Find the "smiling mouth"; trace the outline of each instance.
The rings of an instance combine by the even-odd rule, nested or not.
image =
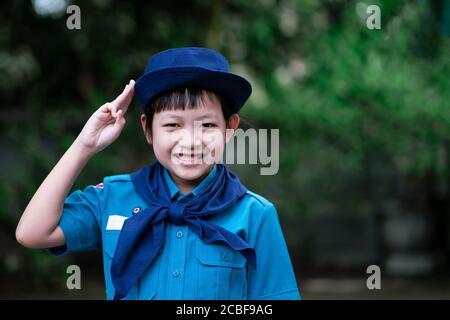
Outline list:
[[[175,155],[177,159],[184,163],[191,164],[200,164],[202,161],[203,155],[201,154],[187,154],[179,153]]]

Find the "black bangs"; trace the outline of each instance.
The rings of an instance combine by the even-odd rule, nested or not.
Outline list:
[[[197,109],[207,96],[212,100],[216,99],[220,101],[224,117],[226,122],[234,112],[233,112],[227,99],[226,99],[221,95],[215,92],[201,88],[189,86],[191,87],[180,87],[159,96],[151,101],[147,107],[145,113],[147,120],[147,128],[151,133],[151,126],[154,114],[164,111],[173,110]]]

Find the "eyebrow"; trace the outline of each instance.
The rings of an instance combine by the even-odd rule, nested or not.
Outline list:
[[[204,114],[195,119],[196,120],[208,118],[212,118],[216,119],[217,118],[215,114],[213,113],[208,113]],[[169,114],[165,117],[170,118],[183,119],[183,117],[176,114]]]

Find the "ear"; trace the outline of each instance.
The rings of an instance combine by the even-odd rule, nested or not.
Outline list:
[[[152,141],[151,132],[148,132],[146,124],[147,120],[146,116],[145,114],[141,114],[140,119],[142,127],[144,134],[148,143],[148,144],[152,144]]]
[[[240,122],[240,118],[238,114],[234,113],[236,114],[232,114],[229,119],[226,126],[226,139],[225,143],[228,143],[232,136],[233,136],[234,132],[238,127]]]

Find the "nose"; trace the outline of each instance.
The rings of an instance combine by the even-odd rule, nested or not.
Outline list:
[[[198,128],[190,128],[188,129],[184,129],[180,136],[179,142],[178,143],[181,148],[187,152],[187,151],[195,153],[201,152],[202,144],[202,130]]]

